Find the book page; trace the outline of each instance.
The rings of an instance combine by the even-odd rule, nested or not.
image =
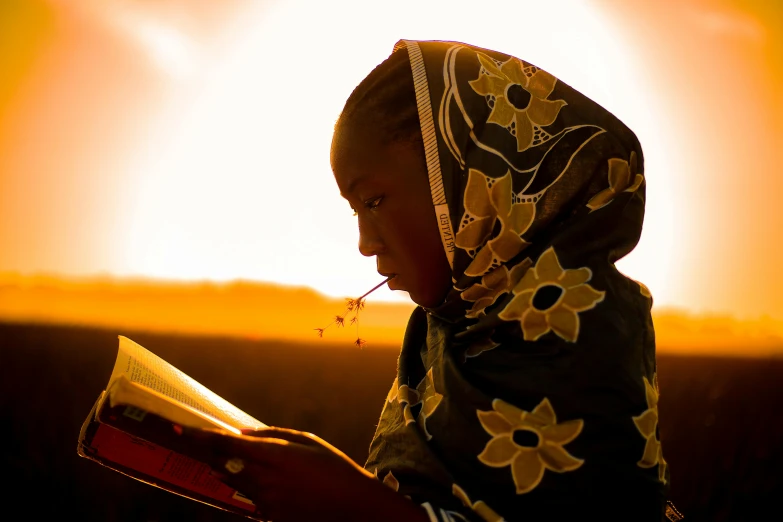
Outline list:
[[[102,422],[137,435],[135,428],[123,427],[123,418],[127,417],[138,423],[142,423],[149,413],[153,414],[176,424],[193,428],[220,428],[238,435],[242,433],[236,428],[210,415],[139,384],[133,383],[123,374],[116,378],[105,392],[107,398],[98,405],[101,406],[107,401],[110,409],[118,405],[125,405],[124,411],[118,416],[116,412],[108,413],[105,408],[100,407],[96,418]],[[121,425],[116,425],[119,419]]]
[[[120,376],[124,375],[132,382],[140,384],[172,399],[204,413],[238,429],[259,429],[267,426],[231,404],[164,360],[124,336],[119,336],[118,356],[107,388]]]

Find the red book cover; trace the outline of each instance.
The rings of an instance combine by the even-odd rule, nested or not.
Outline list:
[[[78,442],[78,454],[140,481],[185,497],[257,520],[256,507],[251,500],[222,482],[212,474],[208,465],[175,450],[180,446],[175,425],[180,424],[195,427],[219,427],[239,434],[239,428],[256,429],[264,425],[214,394],[169,364],[128,339],[120,337],[120,349],[115,367],[106,390],[99,397],[82,426]]]

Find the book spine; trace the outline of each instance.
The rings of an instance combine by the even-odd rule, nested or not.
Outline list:
[[[97,408],[97,402],[81,429],[78,451],[80,455],[133,478],[187,498],[258,520],[255,515],[256,507],[251,500],[213,476],[208,465],[170,449],[176,447],[177,435],[170,421],[136,408],[123,406]]]

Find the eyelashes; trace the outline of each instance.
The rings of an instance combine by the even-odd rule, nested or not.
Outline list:
[[[374,210],[378,208],[383,199],[383,195],[379,197],[373,198],[364,202],[364,207],[370,210]],[[353,216],[358,216],[358,211],[352,208],[353,212]]]
[[[371,210],[378,208],[383,198],[382,196],[367,201],[366,203],[365,201],[365,207]]]

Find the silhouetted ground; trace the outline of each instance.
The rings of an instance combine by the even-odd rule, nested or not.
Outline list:
[[[26,519],[61,518],[108,521],[235,520],[240,518],[147,486],[105,469],[76,455],[76,443],[80,425],[108,380],[116,356],[118,332],[94,329],[0,324],[0,428],[3,438],[2,463],[6,481],[3,498],[30,512]],[[661,436],[672,475],[672,498],[691,522],[747,521],[768,519],[767,512],[779,513],[777,501],[783,493],[780,471],[783,466],[783,360],[660,356],[659,361]],[[154,352],[263,422],[315,432],[362,464],[380,411],[395,374],[396,349],[337,347],[319,340],[303,344],[159,335],[131,332],[121,332]]]

